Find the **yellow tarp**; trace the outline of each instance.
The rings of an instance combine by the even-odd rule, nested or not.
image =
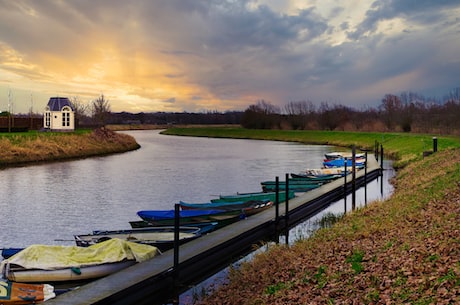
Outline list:
[[[103,263],[109,263],[118,262],[126,259],[141,262],[150,259],[160,253],[156,247],[130,242],[123,240],[114,238],[88,247],[68,246],[36,245],[31,245],[15,255],[1,262],[0,269],[2,275],[7,263],[19,265],[27,269],[41,269],[48,270],[59,269],[69,267],[77,267],[95,265]]]

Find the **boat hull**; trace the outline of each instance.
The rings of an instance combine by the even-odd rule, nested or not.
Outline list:
[[[165,251],[170,249],[174,246],[175,236],[174,227],[169,226],[165,227],[154,227],[137,229],[125,230],[95,231],[91,234],[75,235],[74,238],[77,246],[86,247],[110,239],[117,238],[128,241],[143,244],[145,244],[157,247],[161,251]],[[201,228],[197,227],[179,227],[179,244],[185,243],[201,236]]]
[[[240,193],[233,195],[222,195],[218,197],[220,198],[211,199],[211,203],[228,202],[237,202],[255,200],[267,200],[275,202],[276,200],[276,192],[256,192],[254,193]],[[280,191],[278,194],[279,200],[283,200],[286,196],[286,192]],[[295,197],[295,192],[288,192],[289,200]]]
[[[103,264],[76,268],[72,267],[53,270],[29,269],[26,269],[12,265],[8,265],[4,276],[9,280],[17,282],[36,283],[65,282],[90,280],[100,278],[119,271],[135,264],[137,262],[133,260],[129,260],[120,262]]]
[[[211,210],[187,210],[185,211],[180,211],[180,225],[190,225],[207,222],[219,222],[231,220],[235,221],[245,217],[244,212],[237,210],[226,211],[220,210],[216,213],[204,213]],[[175,226],[175,220],[174,216],[170,217],[157,217],[156,211],[150,211],[139,211],[138,216],[142,219],[147,222],[152,226]]]

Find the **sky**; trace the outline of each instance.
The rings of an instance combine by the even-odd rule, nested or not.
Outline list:
[[[378,106],[385,95],[414,92],[427,96],[443,95],[460,86],[460,0],[450,0],[201,0],[0,0],[0,110],[10,110],[14,113],[42,112],[51,96],[76,98],[84,105],[104,95],[114,112],[164,112],[242,111],[261,100],[282,108],[290,102],[311,101],[317,106],[324,102],[334,105],[343,105],[359,109]]]

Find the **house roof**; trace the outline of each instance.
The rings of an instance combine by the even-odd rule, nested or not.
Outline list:
[[[68,98],[64,97],[51,97],[48,103],[48,108],[49,106],[50,111],[61,111],[63,107],[68,106],[74,111],[74,108],[72,104]]]

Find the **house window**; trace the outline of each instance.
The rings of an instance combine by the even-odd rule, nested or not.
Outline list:
[[[70,113],[68,112],[63,112],[62,115],[62,126],[68,126],[66,127],[70,126]]]
[[[46,112],[45,115],[45,127],[50,127],[50,117],[52,115],[48,112]]]

